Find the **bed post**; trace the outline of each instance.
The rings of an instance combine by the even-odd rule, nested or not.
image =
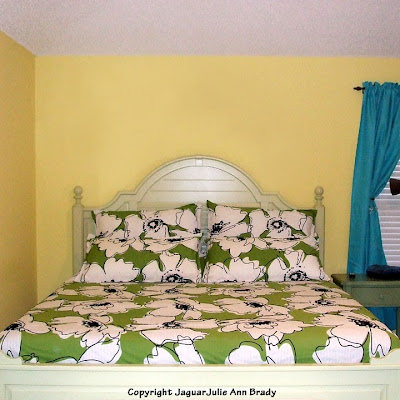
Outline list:
[[[315,220],[316,225],[316,229],[319,237],[319,245],[320,259],[323,266],[324,262],[325,238],[325,207],[322,203],[323,198],[324,190],[321,186],[317,186],[314,191],[315,195],[315,202],[314,207],[317,211],[316,222]]]
[[[84,247],[83,232],[83,206],[81,202],[83,190],[79,185],[74,188],[74,195],[75,203],[73,206],[72,214],[73,218],[73,273],[76,274],[80,269],[82,265],[83,261],[83,256],[84,252],[83,245]]]

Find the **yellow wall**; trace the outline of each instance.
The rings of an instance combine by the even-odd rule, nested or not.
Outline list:
[[[35,230],[35,189],[34,116],[35,60],[33,55],[0,31],[0,206],[0,330],[24,313],[36,303],[36,253]]]
[[[96,206],[109,201],[119,189],[133,189],[146,175],[161,164],[174,158],[196,154],[216,156],[236,164],[252,176],[265,191],[279,189],[284,198],[300,207],[312,206],[314,186],[323,185],[326,191],[327,222],[326,267],[328,273],[345,271],[346,265],[352,173],[357,138],[362,94],[351,89],[366,80],[387,81],[400,81],[400,59],[238,57],[38,57],[36,64],[36,112],[38,296],[40,300],[71,274],[71,224],[72,188],[79,183],[84,189],[84,204]]]

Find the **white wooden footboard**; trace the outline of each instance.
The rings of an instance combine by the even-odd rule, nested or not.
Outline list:
[[[269,399],[356,400],[398,400],[400,396],[400,350],[396,350],[383,359],[362,365],[336,365],[332,366],[316,365],[278,366],[270,365],[260,366],[110,366],[21,364],[19,359],[13,360],[0,353],[0,400],[34,400],[107,399],[149,399],[153,400],[190,399],[198,400],[210,398],[219,399]],[[196,394],[190,394],[193,389]]]

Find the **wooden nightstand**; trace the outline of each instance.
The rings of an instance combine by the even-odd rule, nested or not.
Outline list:
[[[352,278],[347,274],[333,274],[332,277],[333,281],[345,291],[362,304],[367,307],[397,307],[397,325],[396,332],[400,334],[400,280],[382,280],[371,278],[364,274],[356,274],[354,278]]]

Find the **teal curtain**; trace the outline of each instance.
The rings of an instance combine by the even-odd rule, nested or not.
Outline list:
[[[386,264],[386,259],[383,251],[378,212],[374,199],[380,194],[390,177],[400,157],[400,86],[396,83],[385,83],[381,85],[377,83],[363,82],[364,92],[358,141],[355,161],[351,205],[350,232],[348,258],[348,272],[365,273],[367,266],[375,264]],[[372,311],[392,329],[395,329],[396,317],[394,309],[383,309],[373,308]]]

